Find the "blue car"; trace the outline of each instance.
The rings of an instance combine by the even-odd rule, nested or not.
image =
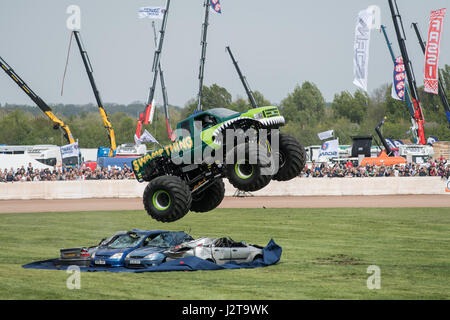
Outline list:
[[[132,268],[145,268],[161,264],[167,259],[163,252],[167,250],[172,246],[176,246],[184,242],[194,240],[191,236],[182,231],[177,232],[162,232],[159,234],[150,237],[151,239],[144,245],[133,251],[128,254],[125,259],[125,267]]]
[[[145,245],[154,238],[163,233],[168,231],[154,230],[149,231],[145,230],[134,229],[124,234],[120,235],[113,241],[109,243],[106,247],[102,247],[91,255],[91,263],[96,266],[111,267],[123,267],[125,258],[132,251]]]

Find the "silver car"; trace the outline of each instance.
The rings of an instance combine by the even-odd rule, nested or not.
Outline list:
[[[200,238],[171,248],[164,252],[168,260],[183,258],[190,256],[195,256],[220,265],[233,261],[240,263],[250,262],[263,257],[263,247],[256,245],[247,245],[244,241],[238,242],[235,241],[230,238],[223,237],[218,239],[212,238]]]

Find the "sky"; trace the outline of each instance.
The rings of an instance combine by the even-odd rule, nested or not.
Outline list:
[[[207,55],[204,84],[208,86],[215,83],[227,89],[235,99],[246,94],[225,48],[229,45],[252,89],[260,91],[272,104],[278,104],[299,85],[306,81],[314,82],[321,91],[326,101],[331,102],[335,94],[345,90],[353,92],[358,88],[353,83],[353,52],[355,25],[358,12],[374,4],[381,8],[381,23],[385,24],[396,54],[400,54],[388,5],[388,0],[341,0],[304,1],[294,0],[276,1],[222,0],[222,15],[211,11],[208,33]],[[146,102],[153,77],[151,68],[155,49],[151,19],[138,19],[138,8],[145,6],[165,6],[165,0],[1,0],[0,5],[0,55],[47,104],[87,104],[95,101],[78,49],[73,40],[62,96],[61,88],[71,32],[65,24],[70,15],[66,12],[69,5],[78,5],[81,10],[81,35],[93,67],[95,79],[104,103],[128,104],[137,101]],[[201,34],[204,13],[203,0],[172,0],[169,13],[161,61],[170,103],[181,107],[197,95]],[[397,0],[405,29],[409,54],[413,63],[418,85],[423,85],[424,58],[411,25],[412,22],[418,22],[424,38],[427,32],[430,11],[448,6],[450,0]],[[368,88],[370,94],[381,85],[391,82],[393,65],[382,33],[374,29],[371,33]],[[0,104],[11,103],[33,105],[31,101],[6,74],[0,73]],[[450,64],[450,21],[445,21],[441,40],[441,53],[439,65]],[[156,102],[161,102],[160,86],[157,86]],[[158,30],[161,22],[156,20]]]

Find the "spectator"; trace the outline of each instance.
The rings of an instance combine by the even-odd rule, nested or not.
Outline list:
[[[330,166],[325,163],[319,164],[313,163],[314,169],[312,170],[306,165],[302,172],[301,177],[373,177],[402,177],[425,176],[437,176],[448,179],[450,175],[450,162],[440,158],[439,161],[430,160],[423,164],[415,163],[409,163],[405,165],[385,166],[386,165],[376,166],[370,166],[372,165],[363,166],[351,165],[347,162],[342,164],[336,163]]]
[[[302,177],[317,178],[328,177],[326,178],[376,177],[389,177],[434,176],[448,179],[450,176],[450,163],[441,157],[438,161],[430,160],[423,164],[415,163],[410,163],[405,165],[385,166],[359,166],[355,164],[350,165],[348,162],[343,164],[337,163],[330,165],[325,163],[317,164],[314,161],[311,167],[305,166],[300,176]],[[0,170],[0,182],[20,182],[43,181],[67,181],[100,180],[116,180],[135,179],[134,172],[129,166],[104,168],[97,167],[94,171],[87,167],[74,168],[68,167],[45,169],[38,170],[32,167],[30,162],[27,167],[22,166],[15,171],[13,168]]]

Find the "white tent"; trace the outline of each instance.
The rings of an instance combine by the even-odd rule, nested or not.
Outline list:
[[[41,170],[46,168],[53,169],[53,167],[43,164],[37,161],[28,155],[24,154],[0,154],[0,168],[2,171],[7,168],[8,172],[12,167],[15,171],[23,166],[26,170],[30,162],[33,168],[33,169],[37,169]]]

